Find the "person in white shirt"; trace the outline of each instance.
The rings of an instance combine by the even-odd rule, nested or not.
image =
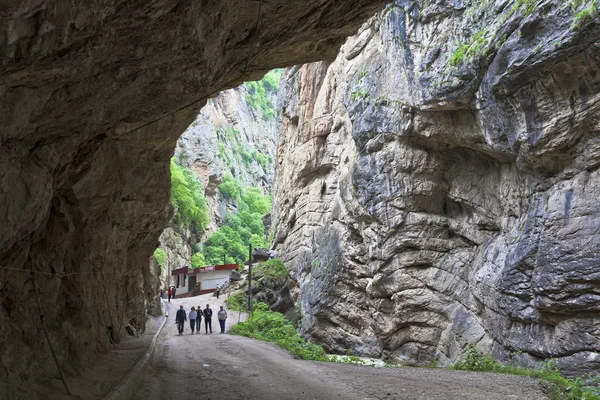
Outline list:
[[[220,310],[218,312],[218,318],[221,330],[220,334],[221,333],[225,333],[225,322],[227,318],[227,314],[226,311],[223,306],[220,306]]]
[[[197,313],[195,307],[192,307],[190,312],[189,315],[190,324],[191,330],[191,334],[194,334],[195,326],[196,328],[196,323]]]

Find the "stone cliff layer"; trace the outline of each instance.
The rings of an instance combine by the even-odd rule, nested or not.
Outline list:
[[[0,134],[0,198],[2,222],[0,226],[0,354],[0,392],[35,398],[34,381],[43,382],[58,376],[39,329],[38,314],[29,269],[37,271],[37,284],[44,306],[45,320],[60,363],[69,375],[93,361],[95,355],[108,350],[109,340],[118,340],[122,319],[144,320],[148,305],[157,292],[156,281],[146,270],[159,236],[170,218],[169,189],[169,164],[178,136],[193,122],[206,99],[247,80],[259,79],[270,68],[334,57],[340,44],[367,18],[383,7],[384,1],[357,0],[338,2],[328,0],[237,2],[174,0],[155,1],[113,0],[92,3],[40,0],[3,2],[0,7],[0,115],[3,125]]]
[[[454,362],[468,344],[475,344],[502,360],[512,360],[527,365],[554,357],[566,374],[579,375],[600,369],[600,210],[597,205],[600,194],[600,28],[594,2],[530,1],[493,1],[484,2],[444,1],[415,2],[399,1],[363,26],[357,35],[346,42],[336,60],[293,68],[287,72],[281,100],[281,128],[274,200],[277,252],[300,280],[304,333],[334,352],[342,353],[351,348],[356,354],[381,357],[412,365]]]

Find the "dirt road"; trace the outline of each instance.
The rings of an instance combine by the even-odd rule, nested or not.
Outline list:
[[[165,326],[158,343],[153,365],[140,385],[136,400],[195,399],[229,400],[234,399],[406,399],[447,399],[454,400],[547,399],[536,380],[515,376],[434,369],[406,368],[377,368],[336,363],[327,363],[297,360],[275,345],[228,334],[220,334],[216,317],[219,304],[214,297],[204,296],[188,299],[175,300],[170,303],[169,323]],[[182,303],[188,311],[192,305],[205,305],[208,301],[215,312],[212,336],[203,333],[191,335],[188,324],[183,336],[178,336],[174,318],[176,308]],[[238,313],[230,312],[227,329],[237,321]]]

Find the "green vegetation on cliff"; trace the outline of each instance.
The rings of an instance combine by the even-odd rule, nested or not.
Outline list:
[[[269,97],[271,96],[275,96],[278,91],[282,70],[276,69],[267,73],[261,81],[246,82],[245,86],[248,92],[246,99],[247,102],[250,107],[256,110],[261,109],[265,120],[274,118],[276,114],[275,105]]]
[[[159,265],[163,268],[167,263],[167,255],[165,250],[160,248],[157,248],[154,252],[154,257]]]
[[[269,281],[268,283],[273,286],[283,285],[286,281],[289,273],[288,269],[282,261],[278,258],[274,259],[268,260],[262,263],[258,264],[257,268],[257,272],[263,277],[261,278]]]
[[[241,190],[238,182],[229,176],[225,182],[219,186],[219,191],[222,196],[228,197],[236,200],[238,204],[238,213],[228,215],[226,223],[222,228],[210,235],[204,244],[204,254],[207,264],[219,264],[225,261],[232,263],[241,263],[248,259],[248,245],[251,244],[255,247],[267,247],[262,217],[271,210],[271,199],[269,195],[264,195],[260,189],[251,187]]]
[[[572,24],[573,29],[579,29],[583,23],[589,19],[593,18],[598,16],[598,5],[597,0],[572,0],[568,2],[575,14],[573,25]]]
[[[246,143],[240,138],[239,131],[227,126],[218,130],[219,146],[218,157],[223,161],[231,173],[235,174],[237,169],[243,165],[249,166],[255,161],[260,165],[266,174],[273,161],[271,156],[264,153],[260,149],[249,150]],[[226,180],[226,182],[232,179]]]
[[[185,227],[189,227],[199,233],[203,232],[209,224],[209,209],[207,201],[204,197],[200,182],[190,170],[178,164],[172,159],[170,164],[171,176],[171,196],[172,202],[176,210],[174,220],[179,225]]]
[[[238,181],[233,178],[230,174],[226,174],[223,178],[223,183],[217,187],[219,194],[225,198],[230,198],[228,199],[236,200],[240,196],[241,192],[241,186]]]

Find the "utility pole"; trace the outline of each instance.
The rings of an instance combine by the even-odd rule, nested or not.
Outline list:
[[[249,244],[249,260],[248,281],[248,302],[247,307],[248,311],[252,313],[253,312],[252,295],[252,246],[253,245]]]

